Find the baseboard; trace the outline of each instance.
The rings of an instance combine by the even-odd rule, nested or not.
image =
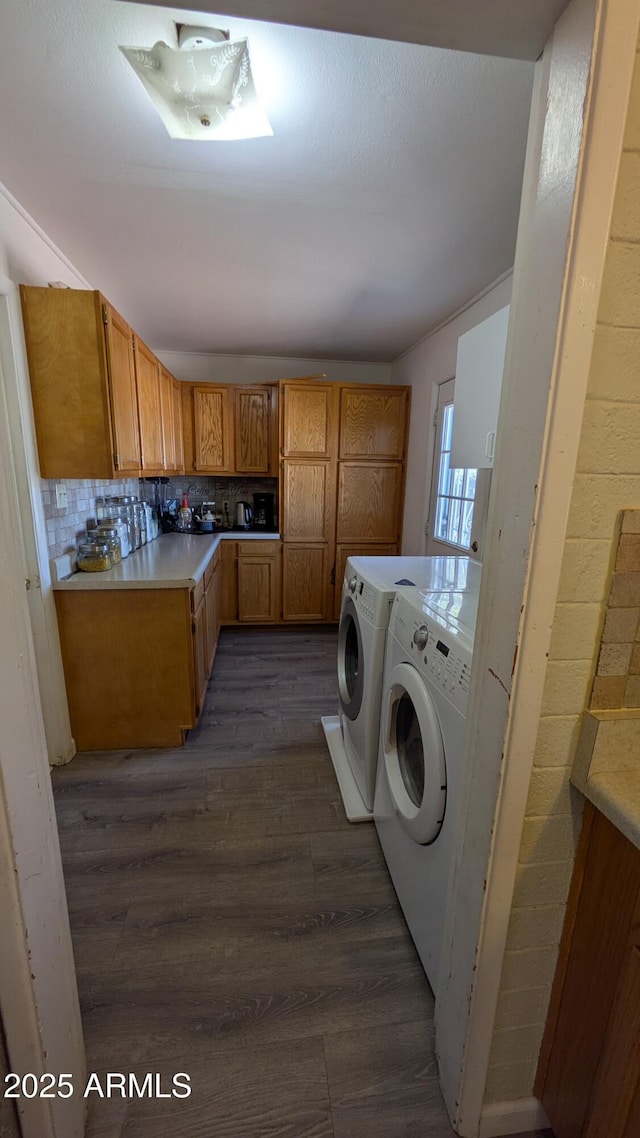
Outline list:
[[[479,1138],[497,1138],[539,1130],[549,1127],[549,1123],[541,1102],[533,1097],[528,1098],[501,1102],[486,1105],[483,1109],[479,1129]]]

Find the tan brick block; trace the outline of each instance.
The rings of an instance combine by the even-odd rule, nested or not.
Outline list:
[[[589,540],[567,539],[564,549],[557,601],[574,603],[585,602],[601,603],[606,594],[611,552],[611,540]]]
[[[623,706],[630,708],[633,707],[640,707],[640,675],[633,675],[628,678],[625,689]]]
[[[616,531],[618,513],[622,507],[640,504],[640,472],[636,475],[616,475],[593,472],[582,472],[575,475],[567,527],[567,538],[605,539],[611,541]]]
[[[611,237],[617,240],[628,241],[635,241],[640,234],[640,152],[624,152],[621,156],[611,226]]]
[[[511,913],[507,942],[507,949],[512,950],[527,948],[557,947],[559,944],[566,910],[564,905],[554,904],[550,905],[515,909]]]
[[[615,571],[612,578],[608,601],[608,607],[635,607],[640,605],[640,572],[630,571]]]
[[[490,1054],[490,1064],[495,1066],[511,1064],[516,1057],[519,1062],[535,1061],[539,1054],[544,1027],[543,1023],[519,1028],[509,1028],[494,1032]]]
[[[640,608],[634,607],[623,607],[619,608],[608,608],[606,612],[602,635],[602,643],[615,643],[620,644],[634,641],[638,627],[638,623],[640,616]]]
[[[585,604],[573,604],[564,602],[556,605],[552,628],[549,655],[552,660],[568,660],[573,659],[592,660],[596,652],[601,618],[601,606],[595,603]]]
[[[597,320],[605,324],[636,328],[640,327],[640,245],[629,244],[620,242],[610,242],[607,252]]]
[[[640,509],[625,509],[623,512],[621,530],[622,534],[640,534]],[[640,367],[640,359],[637,366]]]
[[[593,670],[591,660],[548,660],[541,707],[541,715],[566,715],[580,712],[587,707]]]
[[[546,716],[539,719],[534,755],[534,765],[539,768],[559,768],[571,765],[577,744],[580,729],[581,715],[577,714],[568,716]]]
[[[640,571],[640,535],[623,531],[620,536],[618,546],[615,563],[615,567],[616,571]],[[628,514],[635,514],[635,511],[627,511]]]
[[[594,681],[589,704],[590,708],[596,710],[604,710],[624,707],[624,701],[627,677],[622,677],[596,677]]]
[[[640,643],[635,642],[633,646],[629,668],[629,672],[631,676],[640,675]]]
[[[574,858],[581,824],[581,812],[576,818],[568,814],[553,815],[546,817],[527,817],[524,822],[519,853],[519,861],[521,865],[547,861],[560,861]]]
[[[589,399],[585,405],[576,469],[580,472],[600,472],[610,474],[638,474],[638,441],[640,437],[640,403],[620,403]]]
[[[636,57],[636,64],[634,70],[628,111],[623,142],[624,149],[640,149],[640,66]]]
[[[519,867],[513,899],[514,907],[523,908],[550,905],[565,905],[574,864],[572,859],[558,862],[545,862]],[[539,947],[545,947],[546,942]],[[555,940],[552,945],[559,943]]]
[[[489,1066],[485,1091],[485,1103],[509,1101],[532,1096],[537,1064],[537,1059],[503,1065]]]
[[[529,817],[546,817],[552,814],[572,814],[572,803],[571,790],[569,778],[570,772],[569,768],[549,767],[534,767],[531,778],[525,814]]]
[[[606,643],[601,646],[597,664],[597,676],[626,676],[629,671],[632,649],[632,644]]]
[[[545,987],[515,990],[500,993],[497,1006],[495,1024],[495,1031],[504,1029],[545,1024],[550,994],[549,988]]]
[[[640,331],[636,329],[617,328],[609,325],[597,325],[594,340],[593,350],[588,382],[588,398],[609,401],[637,402],[640,397],[637,380],[638,370],[640,366]]]
[[[546,947],[512,951],[508,951],[505,955],[501,984],[501,990],[521,989],[528,987],[539,987],[551,984],[554,975],[558,952],[555,948]]]

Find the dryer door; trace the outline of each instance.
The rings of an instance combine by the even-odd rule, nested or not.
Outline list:
[[[364,684],[364,655],[362,637],[357,610],[351,597],[347,596],[343,601],[339,630],[337,666],[339,697],[342,710],[350,720],[355,720],[360,712],[362,703]]]
[[[400,663],[392,671],[387,683],[385,697],[385,721],[383,739],[384,763],[392,800],[398,816],[411,837],[419,844],[430,844],[438,838],[445,815],[447,785],[445,751],[436,709],[428,689],[418,671],[410,663]]]

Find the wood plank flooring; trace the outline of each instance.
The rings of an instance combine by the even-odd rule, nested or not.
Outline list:
[[[433,1045],[433,999],[399,909],[372,825],[350,826],[345,819],[319,720],[336,710],[335,660],[337,639],[334,630],[223,630],[201,722],[183,749],[84,754],[53,774],[89,1070],[160,1074],[166,1092],[176,1071],[190,1074],[192,1093],[188,1099],[89,1099],[87,1138],[432,1138],[451,1138],[451,1131],[438,1087]]]

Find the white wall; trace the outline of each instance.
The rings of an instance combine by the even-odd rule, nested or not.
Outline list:
[[[391,364],[284,357],[242,356],[161,351],[156,353],[168,369],[180,380],[195,382],[230,383],[251,384],[325,373],[330,381],[353,383],[357,382],[389,384],[391,380]]]
[[[425,523],[428,516],[434,441],[433,418],[437,404],[437,389],[439,384],[455,375],[457,344],[459,336],[509,303],[511,298],[512,275],[511,273],[439,328],[416,345],[396,361],[392,368],[392,383],[412,386],[412,397],[402,553],[409,555],[422,555],[425,550]]]

